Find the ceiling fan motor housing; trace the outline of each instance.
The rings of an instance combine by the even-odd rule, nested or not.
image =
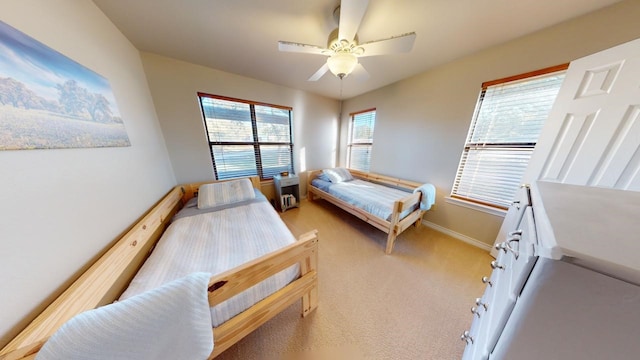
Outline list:
[[[358,40],[357,33],[354,37],[353,41],[349,41],[345,39],[338,39],[339,29],[335,28],[329,35],[327,44],[327,48],[335,53],[340,53],[344,52],[348,53],[352,53],[355,55],[362,55],[365,50],[358,46]]]

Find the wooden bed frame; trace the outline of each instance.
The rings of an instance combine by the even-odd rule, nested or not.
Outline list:
[[[391,254],[397,236],[413,224],[417,227],[420,225],[425,211],[417,209],[402,219],[398,218],[404,209],[416,205],[421,200],[421,193],[411,193],[404,198],[395,202],[393,206],[393,210],[390,221],[369,213],[334,196],[312,185],[311,181],[321,174],[322,170],[308,171],[307,198],[310,202],[314,200],[314,196],[325,200],[354,215],[388,234],[385,252],[387,254]],[[403,189],[411,192],[422,184],[410,181],[372,173],[368,173],[352,169],[348,169],[353,177],[387,186]]]
[[[33,359],[46,341],[62,324],[77,314],[115,301],[126,288],[168,225],[173,215],[191,198],[196,194],[200,185],[212,182],[202,182],[175,187],[136,223],[83,274],[4,348],[0,352],[0,360]],[[209,304],[213,306],[222,302],[296,263],[300,264],[301,276],[290,284],[219,326],[212,329],[215,347],[209,358],[215,357],[296,301],[302,298],[302,317],[306,316],[317,307],[317,270],[318,240],[317,231],[313,230],[300,236],[297,242],[221,274],[211,277],[209,284]],[[254,188],[260,188],[259,178],[251,177]]]

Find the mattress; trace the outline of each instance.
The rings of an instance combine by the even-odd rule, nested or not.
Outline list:
[[[393,208],[394,202],[412,194],[410,192],[358,179],[337,183],[333,183],[316,178],[311,181],[312,185],[323,191],[328,193],[333,196],[361,209],[368,213],[389,221],[393,212]],[[400,215],[400,219],[404,218],[415,210],[420,205],[418,204],[402,211]]]
[[[262,195],[259,199],[223,207],[219,209],[201,211],[188,205],[178,213],[157,244],[155,249],[120,298],[122,300],[152,289],[195,272],[206,272],[216,275],[295,242],[296,240],[269,202]],[[296,264],[218,305],[211,308],[211,315],[213,326],[218,326],[285,286],[299,276],[299,265]],[[184,211],[190,211],[189,216],[184,216]]]

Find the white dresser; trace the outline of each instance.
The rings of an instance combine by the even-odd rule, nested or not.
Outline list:
[[[636,192],[570,185],[540,181],[521,190],[514,205],[518,208],[516,224],[501,243],[497,245],[499,256],[490,264],[493,269],[490,277],[482,280],[487,284],[484,294],[475,301],[471,309],[473,320],[471,328],[463,333],[461,338],[466,344],[463,359],[564,359],[640,359],[640,250],[640,192]]]

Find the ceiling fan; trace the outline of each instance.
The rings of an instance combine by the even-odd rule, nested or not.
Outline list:
[[[335,8],[334,15],[338,23],[338,28],[331,32],[328,39],[327,47],[323,48],[318,46],[285,41],[279,41],[279,51],[304,53],[328,56],[327,62],[308,79],[308,81],[318,81],[328,70],[341,79],[354,72],[354,76],[366,79],[369,75],[362,65],[358,62],[358,58],[370,56],[374,56],[404,52],[408,52],[412,49],[417,33],[412,32],[384,39],[359,44],[357,34],[356,34],[367,8],[369,0],[342,0],[340,5]]]

